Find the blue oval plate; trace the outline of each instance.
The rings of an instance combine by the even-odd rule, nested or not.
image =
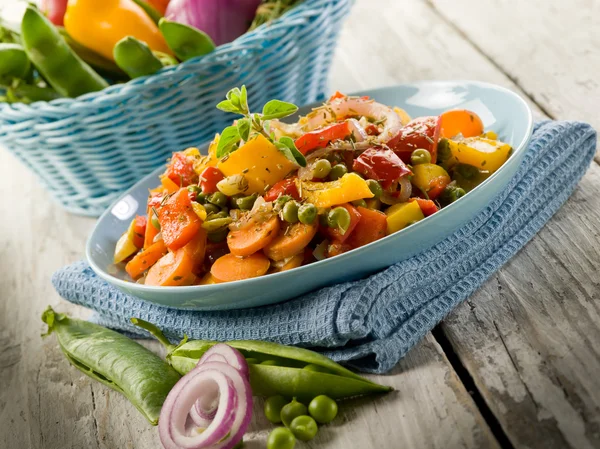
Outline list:
[[[464,108],[478,113],[487,130],[491,129],[497,132],[501,140],[512,145],[514,150],[508,161],[493,175],[464,197],[433,215],[405,229],[370,244],[335,257],[287,271],[242,281],[211,285],[178,287],[153,287],[126,281],[126,272],[112,264],[115,245],[135,214],[144,215],[148,190],[159,184],[158,175],[165,170],[161,167],[135,185],[101,216],[87,243],[86,254],[92,269],[102,278],[124,292],[163,306],[196,310],[219,310],[254,307],[277,303],[325,286],[360,278],[403,260],[432,246],[455,231],[489,203],[496,193],[505,187],[518,168],[531,135],[533,122],[530,109],[522,98],[507,89],[486,83],[467,81],[434,81],[396,86],[360,92],[354,95],[367,95],[384,104],[403,108],[413,117],[439,114],[448,109]],[[300,108],[299,114],[306,114],[315,104]],[[200,148],[206,153],[207,144]]]

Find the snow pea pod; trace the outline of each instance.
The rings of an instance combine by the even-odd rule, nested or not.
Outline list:
[[[12,77],[22,79],[26,77],[31,68],[31,64],[22,46],[14,43],[0,43],[0,77]]]
[[[216,48],[214,43],[208,35],[202,31],[188,25],[167,20],[163,18],[159,21],[159,28],[169,47],[182,62],[192,58],[210,53]]]
[[[119,41],[115,46],[113,50],[113,54],[116,64],[133,79],[139,77],[151,75],[162,68],[163,64],[159,58],[155,56],[146,43],[138,40],[131,36],[127,36]]]
[[[62,97],[54,89],[47,87],[41,87],[28,84],[18,81],[19,82],[13,83],[9,86],[0,86],[0,94],[1,92],[0,101],[5,101],[9,103],[22,103],[29,104],[38,101],[49,101]]]
[[[136,408],[153,424],[157,424],[163,402],[171,389],[180,378],[179,374],[170,366],[153,353],[136,342],[116,332],[86,321],[69,318],[63,314],[56,313],[49,306],[42,316],[42,320],[48,325],[48,334],[55,332],[60,346],[69,361],[77,368],[92,378],[125,395]]]

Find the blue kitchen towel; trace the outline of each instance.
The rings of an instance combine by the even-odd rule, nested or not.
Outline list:
[[[589,125],[577,122],[555,122],[548,121],[535,124],[534,133],[519,171],[504,190],[472,220],[451,236],[422,253],[359,281],[345,283],[322,289],[284,303],[259,308],[219,312],[197,312],[169,309],[124,294],[96,276],[85,262],[77,262],[58,271],[53,277],[53,284],[60,295],[69,301],[96,310],[95,321],[106,326],[140,335],[148,335],[129,323],[130,317],[137,317],[157,324],[172,339],[179,339],[185,334],[194,339],[230,340],[235,339],[261,339],[315,348],[334,359],[366,372],[382,373],[391,370],[405,354],[457,305],[471,294],[530,240],[569,197],[592,161],[596,145],[596,133]]]

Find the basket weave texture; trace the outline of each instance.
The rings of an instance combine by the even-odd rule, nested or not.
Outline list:
[[[230,88],[244,84],[249,88],[249,101],[254,109],[275,98],[302,105],[324,98],[328,74],[336,41],[344,18],[350,10],[353,0],[307,0],[273,23],[264,25],[230,43],[219,47],[211,54],[163,69],[154,75],[137,79],[76,98],[26,104],[0,104],[0,144],[28,166],[61,205],[70,212],[83,215],[98,216],[124,191],[138,180],[164,163],[171,153],[210,140],[214,134],[230,123],[233,117],[214,108]]]

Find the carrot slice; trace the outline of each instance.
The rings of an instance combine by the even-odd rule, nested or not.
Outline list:
[[[128,262],[125,268],[128,274],[134,279],[138,278],[147,270],[157,262],[167,251],[166,247],[163,240],[159,240],[141,251],[132,259]]]
[[[235,231],[229,233],[227,239],[228,246],[232,254],[243,257],[256,253],[271,243],[277,236],[279,229],[279,220],[276,215],[266,221],[258,224],[253,224],[245,228]]]
[[[143,248],[145,249],[149,247],[149,246],[153,244],[155,238],[159,231],[152,224],[150,219],[148,219],[146,223],[146,227],[145,231]],[[153,214],[152,210],[151,212],[150,210],[149,214]]]
[[[175,286],[190,285],[194,283],[196,278],[192,272],[194,262],[189,252],[183,248],[174,252],[169,252],[158,260],[149,270],[145,280],[145,285],[160,286]]]
[[[301,266],[304,260],[305,256],[304,252],[302,252],[287,260],[287,262],[282,261],[272,264],[271,268],[271,272],[274,273],[278,272],[287,271]]]
[[[186,188],[182,188],[170,197],[158,210],[158,217],[162,235],[166,245],[170,250],[174,251],[183,247],[195,237],[201,226],[201,220],[194,211]]]
[[[289,258],[303,251],[310,242],[317,232],[318,226],[316,222],[313,225],[307,225],[302,223],[298,223],[291,225],[280,233],[269,245],[264,248],[264,252],[271,260],[280,261]]]
[[[461,133],[463,137],[473,137],[481,135],[483,133],[484,127],[480,117],[475,113],[471,111],[462,109],[464,110],[452,110],[444,112],[441,116],[441,137],[451,138]]]
[[[206,252],[207,236],[207,232],[201,227],[198,232],[194,238],[182,248],[185,252],[186,251],[192,260],[194,265],[193,270],[194,273],[198,273],[202,271],[202,265],[203,267]]]
[[[270,266],[270,261],[265,255],[259,252],[244,258],[238,257],[232,254],[227,254],[217,259],[211,268],[211,274],[217,283],[234,281],[258,277],[266,274]]]

